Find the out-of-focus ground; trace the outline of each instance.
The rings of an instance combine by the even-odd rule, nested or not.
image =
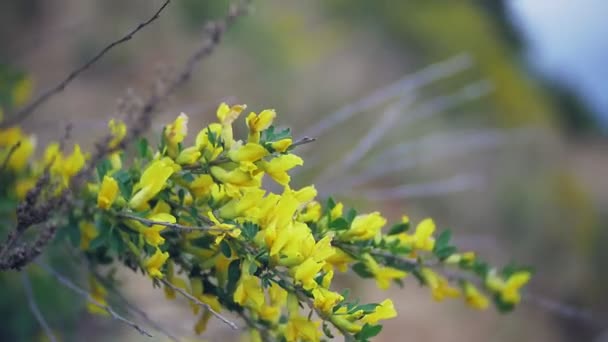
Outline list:
[[[536,273],[529,292],[539,300],[524,304],[509,316],[469,310],[459,301],[434,304],[427,289],[418,287],[413,278],[404,288],[379,293],[371,284],[345,275],[339,283],[370,300],[392,297],[396,302],[400,317],[387,323],[379,341],[587,341],[601,335],[608,308],[604,287],[608,284],[605,247],[608,240],[608,182],[604,179],[608,168],[608,141],[595,130],[586,110],[562,90],[535,77],[518,57],[521,46],[515,43],[503,16],[493,7],[469,2],[255,1],[253,14],[240,20],[213,55],[204,61],[189,84],[165,106],[155,121],[155,131],[182,111],[190,114],[192,132],[210,121],[219,101],[246,103],[254,112],[268,107],[277,109],[279,125],[292,127],[295,135],[310,134],[319,140],[302,150],[306,166],[293,178],[296,185],[315,183],[323,196],[331,193],[349,205],[386,212],[392,220],[407,212],[415,221],[427,216],[435,217],[439,226],[452,229],[460,246],[476,250],[496,264],[516,263],[533,265]],[[66,123],[73,123],[73,140],[90,144],[105,133],[107,119],[119,115],[116,102],[130,90],[143,97],[158,78],[182,64],[200,40],[205,19],[223,14],[226,2],[174,1],[159,20],[108,55],[23,123],[42,142],[61,137]],[[161,1],[27,1],[4,1],[0,6],[0,59],[28,72],[38,92],[52,86],[106,44],[148,17]],[[153,289],[146,278],[125,275],[127,296],[178,336],[191,336],[195,319],[184,306],[165,301],[159,289]],[[427,77],[416,73],[420,69],[455,59],[466,62],[445,69],[425,87],[414,87],[332,126],[325,121],[343,106],[357,106],[358,101],[409,74],[409,84]],[[78,326],[77,340],[147,340],[109,320],[87,317]],[[214,321],[203,338],[212,341],[234,337],[228,329]]]

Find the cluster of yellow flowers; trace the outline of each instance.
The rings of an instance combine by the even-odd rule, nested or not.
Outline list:
[[[471,252],[460,253],[450,242],[449,230],[436,235],[434,221],[424,219],[410,232],[410,220],[405,216],[397,224],[387,227],[387,220],[378,212],[362,214],[330,199],[320,203],[314,185],[296,189],[290,187],[290,170],[303,164],[303,160],[292,152],[299,143],[293,141],[289,130],[277,131],[272,124],[276,114],[273,109],[246,115],[248,133],[246,141],[234,139],[233,124],[245,109],[245,105],[229,105],[222,103],[217,110],[218,121],[200,130],[192,145],[187,145],[188,117],[183,113],[164,128],[157,148],[152,148],[144,138],[136,143],[136,156],[126,163],[124,151],[117,150],[97,165],[97,180],[89,183],[77,210],[70,211],[69,224],[61,228],[74,244],[82,250],[93,266],[118,260],[133,269],[145,272],[157,286],[163,286],[168,299],[176,298],[176,289],[205,304],[207,310],[193,302],[192,310],[199,318],[194,331],[201,333],[214,312],[227,310],[238,314],[248,326],[252,340],[318,341],[337,332],[364,341],[381,332],[380,321],[396,317],[397,313],[390,298],[378,303],[360,304],[331,286],[335,273],[351,270],[361,277],[374,279],[381,290],[411,275],[430,288],[434,300],[461,297],[472,307],[485,310],[492,299],[500,311],[509,310],[520,301],[519,290],[530,278],[529,270],[511,267],[498,270],[489,267]],[[27,160],[34,150],[32,140],[15,127],[0,132],[0,161],[6,157],[14,179],[14,194],[21,199],[32,186],[44,166],[48,165],[58,187],[64,187],[85,163],[87,158],[76,145],[72,154],[64,157],[55,143],[48,146],[41,164],[28,166]],[[112,136],[109,147],[116,148],[128,132],[124,123],[112,120],[109,125]],[[91,290],[97,301],[105,303],[103,286],[92,277]],[[265,176],[282,186],[282,193],[269,192],[263,185]],[[9,151],[19,140],[22,144],[8,156]]]

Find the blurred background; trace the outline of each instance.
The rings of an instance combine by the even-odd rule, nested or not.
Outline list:
[[[350,206],[383,211],[393,220],[406,212],[415,221],[432,215],[440,227],[452,229],[461,248],[474,249],[496,264],[518,263],[532,265],[536,272],[523,305],[510,315],[471,311],[459,301],[437,303],[412,279],[403,290],[370,291],[375,285],[344,275],[339,283],[369,301],[390,297],[396,301],[400,317],[388,322],[378,341],[608,341],[607,255],[608,233],[608,90],[606,2],[601,0],[389,1],[340,0],[282,1],[254,1],[252,14],[240,19],[211,57],[205,59],[189,84],[171,99],[154,121],[154,132],[182,111],[189,114],[191,132],[213,120],[215,108],[222,101],[247,104],[254,111],[275,107],[279,125],[292,127],[295,136],[313,136],[317,141],[299,150],[306,163],[294,176],[295,187],[314,183],[322,196],[333,195]],[[201,42],[205,20],[225,15],[229,1],[173,0],[160,19],[109,54],[25,121],[24,128],[38,136],[39,146],[62,136],[67,123],[73,124],[73,140],[89,146],[105,133],[107,120],[123,115],[124,103],[144,98],[156,81],[180,66]],[[150,16],[163,1],[157,0],[111,0],[83,1],[3,0],[0,4],[0,85],[8,75],[24,75],[33,81],[33,96],[57,84],[73,69],[90,59],[97,51]],[[149,341],[111,320],[84,314],[84,303],[53,282],[33,272],[34,293],[50,325],[65,340],[115,341]],[[178,336],[193,338],[194,320],[183,303],[166,302],[145,278],[123,275],[127,298]],[[19,279],[0,274],[2,290],[0,294],[0,341],[45,340],[27,305]],[[239,339],[223,325],[215,324],[201,338],[210,341]],[[77,269],[68,260],[65,268]]]

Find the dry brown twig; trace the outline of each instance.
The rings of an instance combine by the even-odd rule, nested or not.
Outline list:
[[[136,330],[141,334],[150,337],[154,337],[152,335],[137,324],[129,320],[117,313],[109,306],[101,303],[92,297],[90,293],[83,289],[78,286],[66,277],[59,273],[57,271],[45,264],[37,262],[35,262],[36,265],[48,273],[56,279],[60,283],[74,292],[84,297],[88,301],[94,305],[106,311],[112,318],[121,322],[127,325]]]
[[[159,18],[161,13],[169,4],[172,0],[165,0],[165,1],[152,17],[141,23],[135,28],[119,39],[112,42],[99,51],[95,56],[73,71],[62,81],[58,84],[44,92],[27,106],[7,118],[4,122],[0,123],[0,128],[11,126],[22,121],[34,112],[36,108],[43,104],[51,98],[64,90],[70,83],[102,58],[107,53],[115,47],[130,40],[141,30]]]
[[[224,18],[208,23],[206,27],[207,38],[191,56],[174,79],[143,103],[139,112],[133,115],[133,121],[125,138],[116,148],[109,148],[108,143],[113,138],[109,135],[101,139],[96,145],[96,151],[83,169],[77,175],[72,178],[68,187],[58,195],[52,198],[46,199],[46,203],[36,206],[43,188],[49,184],[50,177],[49,170],[51,161],[34,188],[29,191],[24,202],[19,205],[17,211],[17,227],[9,233],[7,240],[0,249],[0,271],[11,269],[18,269],[30,263],[54,237],[57,228],[47,229],[35,243],[36,248],[35,252],[29,252],[25,246],[14,247],[16,243],[31,226],[45,222],[51,217],[51,213],[61,213],[70,208],[73,203],[69,196],[73,191],[77,191],[91,175],[99,161],[115,151],[123,149],[146,131],[150,125],[152,117],[162,103],[189,80],[200,62],[214,51],[227,29],[234,23],[236,19],[248,12],[248,0],[238,5],[232,5]],[[137,29],[131,32],[131,36],[156,19],[171,0],[167,0],[151,19],[139,25]],[[60,90],[53,92],[50,96],[57,94]],[[121,43],[130,39],[119,40]],[[83,69],[75,75],[82,73]]]
[[[169,287],[173,290],[179,292],[183,296],[209,311],[210,313],[235,330],[238,330],[239,328],[236,324],[219,313],[211,308],[210,305],[206,304],[182,289],[174,285],[168,281],[164,279],[159,279],[160,282]]]
[[[54,335],[51,329],[46,320],[42,314],[38,306],[34,295],[28,273],[24,272],[21,274],[23,287],[27,298],[30,310],[44,331],[47,337],[50,342],[56,342],[57,340]]]

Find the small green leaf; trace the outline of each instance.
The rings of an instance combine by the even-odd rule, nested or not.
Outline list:
[[[234,293],[236,289],[237,284],[241,276],[241,269],[240,260],[236,259],[238,260],[234,260],[229,264],[228,268],[228,272],[226,292],[230,294]]]
[[[444,260],[451,256],[453,254],[457,252],[457,248],[453,246],[446,246],[439,249],[434,252],[437,257],[441,260]]]
[[[375,309],[381,304],[375,303],[369,303],[371,304],[366,304],[358,305],[354,311],[358,311],[360,310],[364,312],[366,314],[370,313],[375,312]]]
[[[449,230],[443,230],[445,231],[441,232],[437,239],[435,243],[434,250],[435,252],[440,250],[443,249],[449,245],[449,242],[451,238],[451,231]]]
[[[330,330],[328,325],[327,322],[324,322],[322,328],[323,331],[326,337],[333,339],[334,337]]]
[[[350,227],[350,225],[353,221],[357,215],[357,211],[353,208],[350,208],[347,213],[346,216],[346,220]]]
[[[409,222],[407,223],[398,223],[392,226],[389,231],[388,234],[389,235],[395,235],[405,232],[409,229]]]
[[[370,278],[374,276],[363,263],[359,262],[360,263],[357,263],[352,266],[352,270],[361,277],[364,278]]]
[[[143,138],[139,138],[137,144],[137,149],[138,153],[141,158],[146,158],[148,155],[148,150],[149,144],[147,140],[148,139],[141,137]]]
[[[225,240],[222,240],[219,246],[222,253],[226,258],[230,258],[232,253],[231,248],[228,242],[224,239]]]
[[[259,226],[253,223],[249,222],[244,222],[243,226],[241,231],[245,239],[249,240],[249,241],[254,239],[257,234],[259,230]]]
[[[329,197],[327,200],[327,205],[326,205],[328,209],[328,210],[332,210],[336,205],[336,204],[334,200],[332,197]]]
[[[380,332],[382,329],[382,325],[371,325],[367,323],[362,327],[362,328],[360,332],[355,335],[355,338],[359,341],[366,341],[373,337],[377,336]]]
[[[105,175],[106,175],[108,171],[112,169],[112,167],[111,163],[108,159],[104,159],[98,164],[96,168],[99,179],[102,180]]]
[[[350,226],[346,219],[342,218],[337,218],[337,219],[333,221],[329,224],[329,228],[333,230],[345,230],[349,228]]]

